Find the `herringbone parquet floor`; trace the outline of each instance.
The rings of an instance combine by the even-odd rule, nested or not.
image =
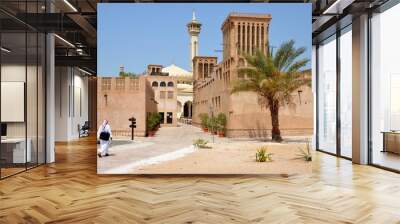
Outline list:
[[[57,146],[57,163],[40,167],[10,178],[0,181],[0,223],[174,223],[324,223],[370,223],[375,224],[400,223],[400,175],[371,167],[353,165],[348,161],[317,152],[313,164],[313,174],[306,176],[177,176],[97,176],[96,171],[96,149],[93,138]]]

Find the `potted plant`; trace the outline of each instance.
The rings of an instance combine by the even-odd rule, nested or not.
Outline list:
[[[154,127],[155,131],[158,131],[159,127],[160,129],[161,115],[158,113],[154,113],[154,115],[155,129]]]
[[[218,136],[221,137],[225,137],[226,128],[227,118],[226,120],[226,115],[223,113],[219,113],[217,116],[217,126]]]
[[[216,117],[212,116],[212,117],[208,119],[208,130],[209,130],[212,132],[210,133],[216,135],[217,133],[218,124],[217,119]]]
[[[207,113],[202,113],[199,115],[201,122],[201,126],[204,132],[208,132],[208,127],[209,117]]]
[[[147,124],[148,136],[150,136],[150,137],[154,136],[156,131],[157,131],[157,127],[159,126],[160,122],[161,119],[159,114],[157,113],[151,113],[147,118]]]
[[[152,137],[153,135],[154,137],[155,131],[153,130],[154,126],[154,122],[150,114],[147,119],[147,123],[146,124],[147,126],[148,136]]]

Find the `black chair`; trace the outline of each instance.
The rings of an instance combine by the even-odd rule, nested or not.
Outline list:
[[[85,137],[89,136],[90,125],[89,121],[85,121],[85,122],[79,129],[79,137]]]

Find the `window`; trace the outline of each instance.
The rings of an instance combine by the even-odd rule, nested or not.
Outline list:
[[[352,34],[351,25],[346,30],[341,31],[340,42],[340,123],[340,132],[341,138],[340,155],[350,158],[352,157]]]
[[[160,124],[164,124],[165,123],[164,112],[159,112],[160,118],[161,116],[160,123]]]
[[[45,49],[46,43],[46,39],[45,34],[23,25],[19,26],[12,18],[2,14],[2,18],[12,23],[12,30],[0,28],[0,44],[2,48],[0,59],[0,90],[1,94],[0,99],[1,124],[0,165],[0,179],[37,166],[45,163],[45,153],[46,155],[45,142],[46,137],[45,126],[46,115],[45,98],[46,65],[45,67],[46,53]],[[26,1],[19,1],[17,6],[23,9],[27,7],[28,13],[37,13],[43,3],[30,2],[28,7]],[[4,137],[16,143],[4,143]],[[58,87],[58,75],[54,84]],[[26,15],[22,11],[18,14],[23,17]],[[1,1],[0,6],[5,2]]]
[[[167,112],[167,124],[172,124],[173,122],[173,113],[171,112]]]
[[[261,46],[260,47],[263,52],[265,48],[266,47],[264,41],[264,36],[265,30],[264,32],[264,27],[265,26],[261,25],[261,38],[260,43],[261,41]]]
[[[370,110],[372,150],[371,155],[372,163],[378,165],[396,170],[400,170],[400,136],[400,103],[399,99],[400,93],[400,65],[398,55],[400,51],[400,44],[399,46],[400,34],[397,29],[400,18],[400,3],[379,14],[374,15],[371,19],[371,32],[372,30],[371,45],[371,65],[372,69],[371,74]]]
[[[198,72],[198,77],[196,78],[203,78],[203,74],[202,76],[203,70],[203,64],[202,63],[198,63],[198,69],[197,74]]]
[[[352,54],[352,26],[351,24],[338,31],[339,36],[333,35],[324,40],[313,48],[313,60],[317,66],[314,68],[316,72],[317,105],[317,121],[316,145],[319,150],[347,158],[351,159],[352,155],[352,135],[353,131],[352,126],[352,100],[353,96],[352,91],[352,84],[353,74],[352,65],[353,61]]]
[[[238,34],[237,40],[239,41],[237,43],[239,54],[241,50],[241,40],[240,42],[241,38],[241,26],[239,22],[238,27],[237,35]]]
[[[160,99],[165,99],[165,94],[167,93],[164,91],[160,91]]]
[[[152,87],[158,87],[158,82],[157,81],[153,81],[152,83]]]
[[[168,91],[168,99],[172,99],[174,95],[173,91]]]
[[[204,65],[204,78],[210,77],[209,76],[209,65],[210,64],[206,63]]]
[[[247,38],[246,47],[246,52],[249,53],[250,51],[250,26],[248,22],[246,25],[246,40]]]
[[[255,52],[253,52],[255,49],[255,35],[254,37],[255,33],[255,30],[254,23],[252,23],[251,28],[251,39],[252,37],[251,41],[252,45],[251,44],[251,49],[250,49],[253,54]]]
[[[256,31],[256,46],[259,51],[260,49],[259,41],[261,39],[259,38],[260,36],[260,29],[259,24],[257,24]]]
[[[168,87],[173,87],[174,85],[174,83],[172,82],[168,82]]]
[[[160,87],[165,87],[166,85],[167,84],[163,81],[160,83]]]
[[[335,35],[330,38],[319,45],[318,52],[318,88],[318,127],[318,146],[320,150],[336,154],[336,74],[336,37]]]
[[[245,40],[245,26],[246,26],[244,22],[241,27],[241,32],[242,30],[241,35],[241,39],[242,37],[241,41],[242,47],[241,45],[240,53],[244,53],[245,51],[245,43],[246,45]]]

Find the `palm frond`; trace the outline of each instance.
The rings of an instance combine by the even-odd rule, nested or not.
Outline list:
[[[232,94],[235,93],[241,92],[250,91],[258,92],[259,90],[258,86],[253,82],[250,80],[236,80],[233,84],[231,91]]]
[[[274,64],[277,69],[281,71],[283,68],[285,64],[285,63],[288,59],[293,53],[294,46],[294,42],[293,40],[289,40],[289,41],[282,43],[280,47],[278,49],[275,55],[273,56],[274,60]]]
[[[240,79],[235,82],[231,91],[233,93],[244,91],[255,91],[261,98],[265,98],[265,104],[268,105],[268,101],[279,102],[280,105],[293,105],[293,92],[305,85],[310,85],[311,79],[304,75],[305,74],[301,69],[306,66],[309,61],[308,59],[297,59],[307,50],[302,47],[296,49],[294,40],[289,40],[289,41],[282,43],[274,55],[265,55],[263,51],[256,50],[253,55],[247,54],[242,54],[242,57],[247,61],[247,66],[243,68],[238,68],[238,74],[246,75],[246,79]]]
[[[258,78],[260,75],[259,71],[258,71],[253,67],[243,67],[245,68],[241,68],[237,69],[237,73],[240,75],[246,75],[248,78],[253,79],[258,79]]]
[[[302,59],[298,61],[297,61],[290,65],[287,71],[290,73],[294,72],[298,72],[301,68],[305,67],[309,61],[309,59]]]
[[[295,50],[294,46],[290,53],[286,61],[285,60],[281,69],[283,71],[288,71],[288,70],[295,61],[296,63],[297,58],[302,55],[305,51],[306,49],[303,47],[296,49]]]

